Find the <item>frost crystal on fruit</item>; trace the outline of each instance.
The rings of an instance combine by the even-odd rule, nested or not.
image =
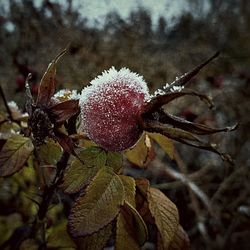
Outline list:
[[[129,148],[135,144],[142,134],[142,130],[139,125],[139,119],[144,107],[144,104],[149,97],[147,85],[142,77],[126,68],[122,68],[119,72],[113,67],[107,71],[105,71],[99,76],[90,82],[90,86],[83,89],[80,101],[82,123],[82,127],[90,139],[107,150],[114,151],[121,151]]]

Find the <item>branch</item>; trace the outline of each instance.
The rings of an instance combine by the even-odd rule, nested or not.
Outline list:
[[[0,86],[0,94],[2,98],[6,109],[8,114],[11,121],[14,121],[11,111],[8,105],[7,100],[5,96],[4,92],[1,85]]]

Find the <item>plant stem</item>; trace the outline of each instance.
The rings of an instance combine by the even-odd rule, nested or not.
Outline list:
[[[7,100],[5,96],[4,92],[1,85],[0,86],[0,94],[2,98],[6,109],[10,119],[12,122],[14,120],[10,109],[8,105]]]
[[[64,151],[60,159],[57,164],[57,171],[53,181],[52,180],[52,184],[50,186],[46,186],[42,197],[42,201],[39,207],[38,214],[37,212],[37,216],[39,220],[43,220],[45,217],[48,210],[48,208],[55,192],[57,188],[63,177],[63,173],[67,165],[68,160],[70,155],[66,152]]]

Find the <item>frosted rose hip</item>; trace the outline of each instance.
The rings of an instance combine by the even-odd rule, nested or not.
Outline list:
[[[82,125],[84,132],[86,132],[90,139],[107,150],[114,151],[122,151],[134,145],[141,136],[142,131],[139,125],[138,121],[143,109],[145,101],[149,98],[148,89],[146,84],[142,77],[123,67],[119,72],[112,67],[112,68],[102,74],[95,79],[91,81],[91,85],[83,89],[80,101],[82,121]]]

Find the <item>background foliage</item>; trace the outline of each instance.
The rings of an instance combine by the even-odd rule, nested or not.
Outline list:
[[[177,144],[175,161],[171,160],[160,148],[153,153],[158,156],[148,164],[147,169],[131,168],[132,163],[126,162],[125,172],[135,177],[145,177],[150,180],[151,185],[161,189],[178,207],[181,224],[188,234],[194,249],[248,249],[250,205],[249,168],[249,138],[250,134],[249,103],[250,91],[249,87],[250,45],[249,41],[250,19],[250,4],[245,0],[231,1],[209,1],[211,8],[205,12],[200,11],[205,1],[190,0],[190,12],[185,12],[170,26],[163,17],[159,18],[158,25],[153,28],[149,12],[142,8],[131,13],[128,19],[124,20],[115,13],[111,13],[106,17],[102,28],[89,27],[83,17],[69,4],[65,6],[45,0],[39,9],[30,0],[14,1],[10,0],[10,9],[7,13],[0,3],[0,81],[5,91],[8,100],[15,100],[22,108],[24,104],[24,80],[29,71],[33,74],[32,91],[36,95],[38,84],[47,65],[56,54],[69,43],[69,53],[58,66],[57,88],[81,89],[98,74],[113,65],[118,68],[125,66],[144,76],[152,92],[157,88],[183,74],[215,51],[221,50],[222,55],[205,70],[190,84],[192,88],[208,93],[214,98],[216,109],[208,112],[203,105],[198,105],[192,100],[187,98],[177,102],[167,109],[190,120],[214,126],[227,126],[237,121],[241,124],[237,131],[227,136],[219,135],[213,136],[212,140],[219,143],[221,148],[230,153],[235,160],[235,166],[230,166],[211,153],[203,152]],[[30,168],[25,168],[22,172],[7,179],[0,179],[0,222],[1,244],[11,236],[15,228],[28,222],[30,218],[36,211],[36,204],[26,197],[37,192],[38,180]],[[63,228],[66,224],[64,220],[65,209],[62,205],[50,210],[51,225],[55,226],[60,222]],[[59,237],[51,234],[49,243],[53,246]],[[133,161],[133,166],[141,164]],[[1,133],[7,128],[1,127]],[[62,229],[58,225],[58,233]],[[13,30],[8,28],[11,23]]]

